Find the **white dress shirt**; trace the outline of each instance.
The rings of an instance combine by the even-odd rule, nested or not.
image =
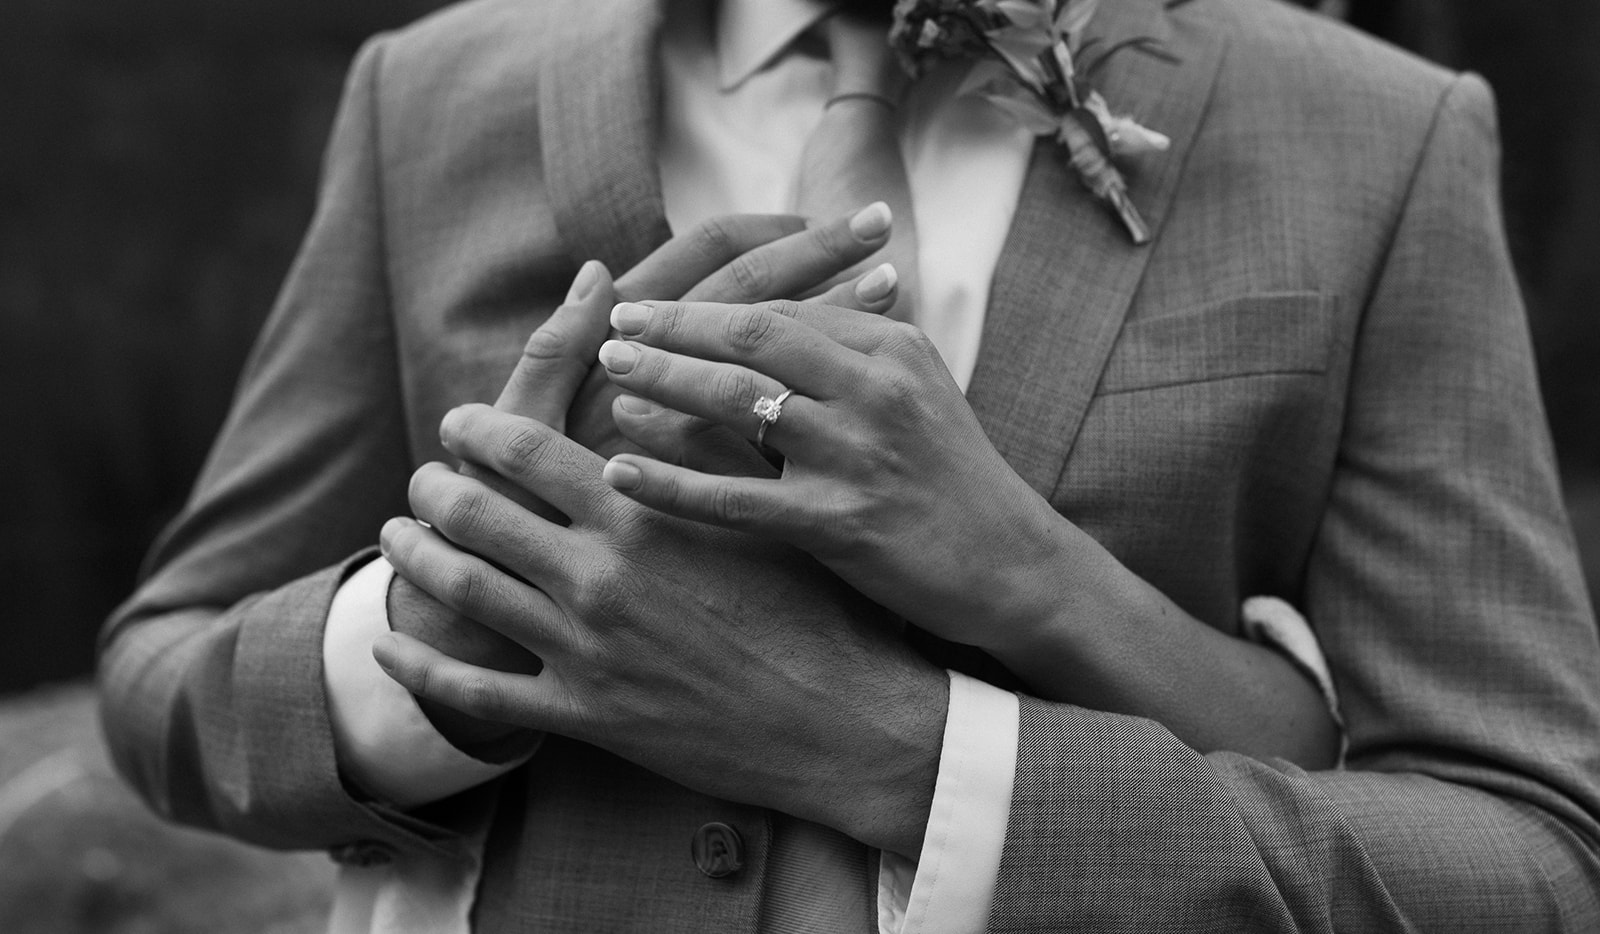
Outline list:
[[[712,22],[677,8],[667,22],[662,43],[663,84],[660,161],[667,219],[676,232],[721,213],[787,213],[793,206],[801,150],[821,115],[830,89],[831,63],[794,49],[794,41],[828,11],[822,0],[721,0]],[[932,73],[913,88],[904,108],[901,140],[917,227],[920,293],[914,321],[927,332],[960,386],[966,387],[973,371],[992,278],[1015,208],[1034,141],[1028,131],[981,99],[955,97],[961,74],[954,70]],[[917,862],[887,853],[881,858],[878,906],[881,932],[983,932],[1007,827],[1015,766],[1018,712],[1016,696],[953,672],[944,741],[924,847]],[[330,612],[325,643],[325,669],[341,769],[368,792],[402,807],[436,800],[481,783],[520,763],[492,766],[463,754],[432,729],[408,692],[387,677],[370,657],[370,644],[388,628],[383,605],[392,570],[379,558],[342,586]],[[338,932],[465,931],[477,869],[400,862],[383,867],[345,868],[333,926]]]

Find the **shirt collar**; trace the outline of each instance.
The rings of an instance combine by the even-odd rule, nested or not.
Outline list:
[[[719,67],[719,80],[722,91],[731,91],[769,64],[797,38],[825,16],[833,8],[829,0],[721,0],[716,13],[716,45]]]

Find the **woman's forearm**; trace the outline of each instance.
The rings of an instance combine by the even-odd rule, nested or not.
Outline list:
[[[1196,619],[1127,568],[1085,533],[1058,516],[1050,517],[1061,525],[1051,531],[1054,546],[1030,565],[1010,568],[1005,575],[1006,604],[1017,616],[983,625],[983,646],[1042,698],[1156,720],[1199,752],[1232,751],[1256,757],[1280,757],[1306,768],[1331,767],[1337,756],[1338,728],[1317,685],[1282,653],[1219,630]]]

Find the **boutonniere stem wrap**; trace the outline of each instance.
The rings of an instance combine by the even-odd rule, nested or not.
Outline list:
[[[979,95],[1007,112],[1037,135],[1052,137],[1065,149],[1069,162],[1086,188],[1115,211],[1135,244],[1149,243],[1151,231],[1128,196],[1128,184],[1115,160],[1168,149],[1169,138],[1124,115],[1115,115],[1092,81],[1113,55],[1133,47],[1164,56],[1153,39],[1137,38],[1106,46],[1096,39],[1085,40],[1084,33],[1101,0],[898,0],[889,40],[907,73],[916,78],[941,60],[972,59],[975,63],[958,93]]]

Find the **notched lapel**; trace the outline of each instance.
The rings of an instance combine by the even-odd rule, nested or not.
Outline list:
[[[1097,82],[1114,111],[1128,113],[1172,138],[1172,149],[1125,165],[1132,198],[1158,240],[1147,247],[1134,246],[1115,215],[1082,186],[1053,141],[1036,144],[1007,243],[996,269],[979,355],[967,398],[999,452],[1036,491],[1047,497],[1054,491],[1111,349],[1156,246],[1188,152],[1201,122],[1225,46],[1222,36],[1175,27],[1158,0],[1106,0],[1090,29],[1107,47],[1140,35],[1161,38],[1176,64],[1135,49],[1124,49],[1111,60]]]
[[[597,257],[619,276],[670,236],[664,210],[657,158],[659,95],[658,43],[663,13],[659,0],[587,0],[568,5],[543,66],[539,89],[542,156],[557,226],[577,262]]]

